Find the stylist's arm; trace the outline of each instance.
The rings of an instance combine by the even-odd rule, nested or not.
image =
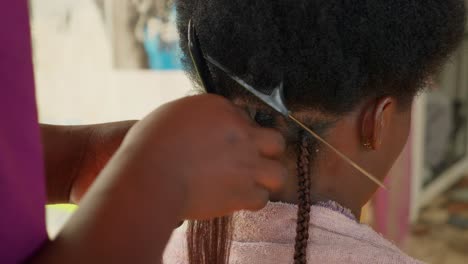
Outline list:
[[[225,215],[240,209],[260,209],[267,203],[269,193],[281,187],[286,177],[286,172],[279,160],[285,150],[282,137],[276,132],[258,127],[242,112],[225,99],[210,94],[186,98],[164,105],[133,126],[117,151],[100,174],[80,203],[80,207],[55,240],[48,243],[30,262],[35,263],[156,263],[161,260],[162,253],[173,228],[182,219],[202,219]]]

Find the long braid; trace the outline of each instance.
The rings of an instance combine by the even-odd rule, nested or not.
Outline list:
[[[295,243],[294,264],[307,264],[307,244],[309,236],[309,225],[311,201],[310,190],[311,186],[309,171],[310,155],[309,150],[309,141],[306,135],[302,133],[300,137],[300,142],[297,161],[298,189],[298,205],[297,222]]]

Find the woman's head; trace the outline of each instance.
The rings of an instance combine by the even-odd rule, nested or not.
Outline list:
[[[463,0],[396,0],[392,1],[376,0],[339,1],[335,0],[207,0],[201,1],[177,0],[178,24],[187,70],[194,81],[199,83],[187,54],[187,26],[190,18],[196,26],[202,51],[228,68],[239,77],[263,92],[268,92],[283,80],[285,100],[291,111],[309,126],[321,133],[329,142],[378,177],[383,178],[404,146],[408,134],[411,117],[411,105],[414,97],[443,63],[460,41],[464,29],[465,9]],[[312,195],[331,198],[346,205],[356,212],[375,190],[376,186],[331,152],[317,144],[313,139],[303,136],[298,128],[275,115],[215,67],[210,67],[218,93],[249,109],[259,124],[280,129],[290,143],[291,153],[285,160],[294,175],[303,154],[314,158],[310,168]],[[291,177],[291,187],[273,198],[288,200],[296,192],[299,181]],[[298,151],[298,147],[307,145],[308,151]]]
[[[186,52],[187,36],[187,25],[190,18],[194,21],[203,51],[252,85],[266,91],[283,80],[286,100],[291,109],[312,108],[328,113],[341,114],[352,109],[364,99],[391,95],[403,102],[409,102],[425,81],[438,67],[458,42],[463,30],[464,9],[462,0],[419,0],[411,1],[403,0],[345,1],[289,0],[271,1],[217,0],[195,1],[177,0],[179,31],[181,35],[181,47]],[[233,98],[245,96],[225,75],[213,69],[214,76],[222,94]],[[186,60],[189,71],[193,73],[190,63]]]
[[[284,85],[284,94],[288,107],[313,127],[328,127],[327,136],[348,142],[359,142],[357,148],[366,154],[363,145],[384,150],[383,161],[374,159],[383,169],[373,168],[376,174],[385,174],[405,143],[410,121],[410,108],[413,98],[440,66],[458,43],[463,32],[465,11],[463,0],[439,0],[353,1],[281,0],[277,1],[255,0],[212,0],[198,1],[176,0],[182,50],[187,54],[187,25],[191,18],[196,27],[202,50],[250,84],[267,93],[282,80]],[[216,68],[211,67],[218,93],[242,104],[261,108],[250,95]],[[185,55],[185,63],[192,79],[198,82],[189,59]],[[264,118],[267,125],[278,126],[279,120]],[[341,127],[337,134],[330,129],[337,126]],[[348,123],[339,122],[348,117]]]

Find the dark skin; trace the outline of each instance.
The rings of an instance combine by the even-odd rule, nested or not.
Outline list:
[[[282,188],[286,179],[287,171],[280,160],[285,148],[284,140],[276,131],[256,126],[245,113],[225,99],[212,95],[201,95],[181,99],[162,106],[134,125],[126,135],[120,146],[104,167],[80,201],[80,207],[54,241],[50,241],[34,256],[30,258],[29,263],[154,263],[159,261],[171,232],[181,219],[206,219],[229,214],[239,209],[256,210],[262,208],[268,201],[270,192],[276,192]],[[47,172],[50,200],[59,201],[65,197],[72,181],[71,189],[82,180],[83,184],[78,189],[87,187],[91,174],[73,172],[76,176],[64,180],[54,178],[64,176],[59,172],[75,166],[60,166],[56,171],[47,163]],[[56,127],[43,126],[48,133],[44,134],[47,162],[60,161],[51,144]],[[57,143],[58,153],[62,153],[63,161],[72,161],[75,153],[69,154]],[[90,136],[84,127],[75,127],[76,133]],[[66,139],[69,152],[79,148]],[[126,125],[113,123],[117,128]],[[117,134],[125,133],[116,128]],[[88,171],[94,171],[98,166]]]
[[[316,118],[334,120],[333,126],[331,126],[324,137],[328,142],[365,169],[382,181],[403,149],[408,137],[411,120],[411,105],[404,105],[393,97],[385,97],[364,101],[352,112],[338,119],[311,111],[301,111],[294,114],[304,121]],[[361,209],[371,198],[379,187],[325,146],[320,145],[316,153],[311,176],[312,184],[311,194],[313,200],[333,200],[350,209],[359,220]],[[288,202],[295,203],[297,195],[296,160],[293,153],[288,153],[283,157],[289,169],[290,176],[287,181],[285,188],[272,194],[271,199]]]
[[[83,261],[98,263],[108,261],[124,263],[131,261],[135,263],[153,262],[161,257],[166,242],[172,229],[181,218],[203,218],[216,215],[223,215],[222,211],[201,212],[197,210],[187,213],[179,208],[186,208],[183,197],[185,193],[176,182],[166,179],[158,179],[151,183],[126,176],[129,170],[133,175],[145,175],[138,179],[152,179],[147,173],[153,171],[160,157],[156,156],[145,162],[148,156],[142,156],[125,146],[104,171],[83,202],[78,212],[65,228],[56,241],[49,243],[33,262],[42,263],[53,263],[73,259],[78,263]],[[49,201],[68,201],[71,192],[74,201],[79,201],[108,159],[118,147],[127,130],[133,125],[134,121],[91,126],[66,127],[42,126],[46,150]],[[326,140],[382,180],[403,147],[409,131],[410,115],[410,107],[402,108],[395,99],[387,97],[376,100],[370,100],[362,104],[353,112],[338,120],[327,133]],[[312,178],[314,183],[312,192],[315,199],[332,199],[351,209],[354,214],[359,218],[361,208],[377,189],[376,185],[328,150],[322,147],[315,163]],[[273,194],[263,191],[251,209],[259,209],[268,199],[295,202],[296,188],[295,177],[288,177],[286,187],[282,188],[279,175],[276,181],[266,181],[263,186],[268,186]],[[152,138],[138,135],[157,130],[152,121],[135,128],[139,138]],[[292,176],[295,172],[295,161],[284,154],[282,158],[289,168]],[[214,196],[207,196],[189,207],[196,208],[209,202]],[[180,164],[178,156],[174,164],[164,164],[170,174]],[[143,203],[139,201],[163,201],[170,196],[172,204],[181,206],[168,206],[169,203]],[[304,111],[296,114],[300,117],[312,118],[311,112]],[[187,149],[187,141],[179,147],[171,146],[166,149]],[[242,203],[229,204],[230,208],[241,209]],[[60,134],[64,136],[63,142],[67,142],[65,149],[60,142]],[[59,175],[67,175],[67,171],[73,172],[69,178],[63,178]],[[276,171],[281,169],[269,169],[265,166],[259,170]],[[160,210],[164,211],[166,218],[162,220]],[[146,140],[138,145],[151,145]],[[370,149],[362,145],[370,141]],[[142,162],[148,166],[133,165]],[[195,151],[186,155],[199,155]],[[243,193],[238,197],[249,197]],[[270,149],[264,153],[273,154]],[[135,156],[128,161],[127,156]],[[272,173],[264,173],[262,178]],[[220,197],[221,193],[215,193],[216,197]],[[172,129],[183,129],[183,127],[176,127]],[[351,131],[344,134],[339,131]],[[209,167],[216,163],[211,162]],[[140,245],[152,245],[146,247]]]
[[[360,106],[356,112],[337,124],[336,131],[355,131],[344,137],[336,133],[330,133],[329,141],[345,153],[353,160],[365,168],[382,182],[406,143],[411,121],[411,107],[400,107],[399,102],[392,97],[385,97],[367,102]],[[336,197],[336,201],[351,209],[354,214],[359,218],[362,207],[367,203],[379,187],[359,172],[327,151],[322,157],[327,160],[317,171],[321,176],[318,182],[322,182],[318,187],[318,193],[322,193],[327,196]],[[365,143],[370,143],[370,147],[365,147]]]
[[[47,191],[48,203],[78,203],[94,180],[101,171],[118,148],[129,130],[136,122],[135,120],[102,124],[77,126],[61,126],[41,124],[41,130],[46,168],[47,184]]]

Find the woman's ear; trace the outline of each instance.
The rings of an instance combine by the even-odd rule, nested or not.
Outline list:
[[[382,143],[383,139],[387,133],[386,129],[390,121],[392,113],[394,112],[396,105],[396,101],[394,98],[387,96],[372,101],[364,107],[362,116],[361,137],[361,143],[364,148],[368,150],[378,150]]]

